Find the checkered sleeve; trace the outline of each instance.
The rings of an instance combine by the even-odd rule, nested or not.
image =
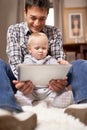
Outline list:
[[[61,32],[58,28],[54,27],[54,29],[53,27],[50,33],[49,31],[50,36],[49,39],[49,43],[50,47],[49,47],[51,55],[58,60],[65,59],[65,55],[63,49],[62,40],[62,36]]]
[[[11,65],[12,70],[15,76],[17,76],[17,72],[16,68],[17,64],[21,63],[22,61],[22,57],[21,54],[22,56],[21,51],[20,45],[18,40],[19,38],[17,37],[19,37],[18,33],[19,35],[18,31],[19,33],[19,28],[15,28],[12,24],[8,29],[7,34],[7,43],[6,52],[8,56],[10,65]]]

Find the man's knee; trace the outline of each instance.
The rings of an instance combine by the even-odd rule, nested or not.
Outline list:
[[[1,59],[0,60],[0,67],[4,65],[5,63],[5,61]]]
[[[3,70],[3,67],[5,69],[9,67],[9,66],[4,60],[0,59],[0,70]]]

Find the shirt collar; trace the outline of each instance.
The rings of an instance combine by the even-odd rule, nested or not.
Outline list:
[[[30,31],[28,26],[26,21],[25,24],[25,34],[26,36],[31,34],[31,31]]]
[[[27,22],[25,22],[25,33],[26,35],[30,35],[32,33],[29,28],[27,24]],[[45,33],[46,34],[47,34],[47,30],[46,26],[44,26],[41,32]]]
[[[47,34],[47,30],[46,25],[45,25],[42,30],[41,32],[45,33],[46,34]]]

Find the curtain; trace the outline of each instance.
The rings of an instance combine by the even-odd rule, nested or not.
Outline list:
[[[24,21],[24,0],[17,0],[17,23],[20,22]]]
[[[53,0],[54,14],[54,25],[61,29],[62,32],[63,26],[63,21],[62,23],[63,19],[63,15],[64,5],[64,0]]]

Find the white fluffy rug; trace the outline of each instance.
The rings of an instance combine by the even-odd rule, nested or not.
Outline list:
[[[48,108],[43,104],[41,104],[34,107],[30,106],[25,106],[23,107],[24,111],[28,111],[31,112],[29,111],[33,112],[37,114],[38,122],[37,128],[34,130],[87,130],[87,126],[86,126],[77,119],[75,119],[75,118],[64,113],[64,109],[52,108]],[[87,108],[87,105],[86,106]]]

